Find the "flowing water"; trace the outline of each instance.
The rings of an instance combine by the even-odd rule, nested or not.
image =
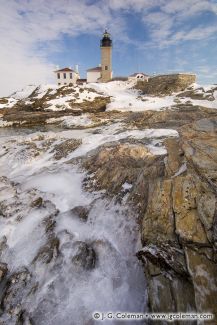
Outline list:
[[[0,171],[1,181],[0,187],[1,195],[1,203],[7,206],[8,218],[0,217],[0,240],[7,238],[7,247],[3,250],[1,262],[7,263],[9,271],[8,276],[16,272],[20,272],[25,269],[31,274],[30,279],[19,290],[15,291],[22,309],[26,312],[36,325],[80,325],[100,323],[92,319],[92,315],[95,311],[104,312],[118,311],[143,312],[146,304],[146,294],[143,270],[135,255],[136,251],[140,248],[139,230],[135,215],[128,207],[118,204],[114,200],[106,198],[102,192],[86,192],[82,185],[86,172],[78,166],[66,163],[68,159],[54,160],[51,151],[53,145],[52,141],[45,149],[46,142],[56,137],[59,144],[63,139],[73,137],[78,133],[80,137],[84,137],[87,145],[77,149],[78,155],[85,155],[89,148],[96,147],[99,140],[99,135],[91,135],[86,131],[65,131],[51,127],[13,129],[9,128],[0,130],[1,149],[0,154]],[[41,258],[36,258],[41,249],[57,237],[59,241],[59,248],[53,255],[51,260],[47,260],[47,253]],[[87,220],[80,219],[76,213],[75,207],[84,207],[88,212]],[[15,316],[9,318],[6,305],[0,320],[6,320],[8,325],[15,324]],[[40,196],[45,203],[41,206],[34,208],[30,203]],[[105,324],[121,324],[115,320],[101,322]],[[48,220],[53,226],[48,234],[46,227]],[[14,301],[7,300],[8,305],[15,305]],[[35,154],[35,146],[40,149],[39,154]],[[134,324],[134,321],[125,321],[121,323]]]

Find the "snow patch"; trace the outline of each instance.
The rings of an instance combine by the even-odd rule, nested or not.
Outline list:
[[[93,123],[92,121],[87,114],[82,114],[84,115],[76,116],[66,116],[58,118],[51,118],[46,121],[47,124],[52,124],[57,122],[61,122],[61,125],[67,127],[87,127],[92,125]]]

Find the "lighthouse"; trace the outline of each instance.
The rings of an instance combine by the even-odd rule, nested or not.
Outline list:
[[[102,38],[100,42],[101,54],[101,82],[106,82],[112,79],[112,42],[110,34],[109,34],[106,29],[105,31]]]

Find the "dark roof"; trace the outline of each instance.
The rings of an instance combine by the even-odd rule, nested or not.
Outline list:
[[[59,70],[53,71],[56,72],[76,72],[72,69],[67,67]]]
[[[139,75],[137,74],[141,74],[148,77],[148,75],[141,72],[136,72],[138,73],[131,74],[130,77],[133,77]]]
[[[103,47],[112,47],[112,43],[111,36],[107,31],[106,29],[103,35],[103,37],[100,42],[100,46]]]
[[[91,68],[86,71],[90,72],[94,71],[93,72],[95,71],[98,72],[99,70],[99,73],[102,69],[102,67],[98,67],[100,66],[92,68]]]
[[[86,83],[87,81],[87,79],[77,79],[76,83],[79,84]]]

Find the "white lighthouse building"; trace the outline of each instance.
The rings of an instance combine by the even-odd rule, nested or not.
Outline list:
[[[101,56],[101,63],[98,67],[94,67],[87,70],[87,82],[106,82],[112,79],[112,42],[111,35],[105,29],[105,31],[102,38],[100,42]]]

